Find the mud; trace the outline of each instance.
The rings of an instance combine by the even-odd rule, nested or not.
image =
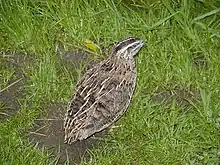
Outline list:
[[[65,48],[63,44],[60,42],[58,42],[56,52],[57,52],[57,56],[59,60],[60,63],[65,64],[67,63],[67,65],[69,64],[73,66],[75,68],[79,68],[83,65],[85,65],[84,71],[85,69],[85,71],[91,68],[104,59],[104,57],[100,57],[100,55],[98,56],[97,54],[93,54],[89,52],[82,49],[69,47]]]
[[[171,105],[174,99],[177,102],[175,103],[183,109],[181,110],[185,110],[191,106],[194,106],[191,104],[193,104],[197,103],[200,99],[200,92],[195,89],[191,87],[178,86],[174,86],[169,89],[159,88],[157,90],[152,96],[151,99],[154,103],[159,104],[167,105]]]
[[[19,101],[18,101],[23,95],[25,89],[24,86],[24,79],[18,79],[17,83],[14,85],[10,87],[6,90],[0,93],[0,106],[1,110],[0,115],[0,120],[4,120],[13,115],[19,110],[20,106]]]
[[[63,44],[60,42],[58,42],[56,52],[57,50],[57,53],[58,59],[67,61],[79,63],[79,62],[83,62],[87,61],[89,57],[91,54],[85,51],[79,49],[75,49],[70,47],[69,48],[65,48]]]
[[[19,99],[23,97],[25,92],[25,83],[26,83],[28,79],[23,71],[34,61],[25,55],[17,53],[15,53],[10,55],[0,54],[0,69],[8,69],[12,70],[12,75],[9,81],[3,86],[3,76],[2,78],[0,74],[0,121],[3,120],[7,119],[16,113],[19,109],[20,108]]]
[[[40,148],[44,147],[50,150],[52,154],[51,156],[51,160],[57,159],[58,160],[58,164],[64,164],[65,162],[69,162],[69,164],[80,164],[81,161],[85,159],[89,159],[89,155],[88,150],[92,149],[93,145],[98,144],[106,133],[106,131],[101,132],[83,141],[79,141],[75,143],[70,145],[66,144],[64,144],[64,139],[63,122],[64,114],[66,111],[66,105],[60,104],[53,104],[48,108],[48,112],[45,116],[45,117],[37,119],[35,123],[36,123],[34,128],[30,131],[29,136],[30,141],[34,143],[38,143],[38,147]]]

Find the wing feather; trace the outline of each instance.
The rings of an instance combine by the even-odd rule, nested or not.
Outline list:
[[[125,67],[131,67],[126,64],[122,67],[116,67],[120,69],[112,69],[117,65],[109,61],[105,61],[98,66],[89,70],[78,84],[75,94],[69,105],[64,124],[65,132],[65,140],[67,143],[71,143],[77,140],[85,139],[93,134],[102,130],[108,127],[122,116],[126,110],[130,102],[135,86],[135,82],[136,76],[135,72],[131,72],[132,69],[128,69]],[[122,66],[123,62],[117,64]],[[131,81],[135,81],[131,84]]]

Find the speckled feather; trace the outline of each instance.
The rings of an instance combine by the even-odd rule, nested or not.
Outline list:
[[[120,52],[123,48],[130,44],[135,42],[138,38],[129,38],[116,45],[113,49],[112,55],[105,60],[98,64],[93,68],[87,71],[81,80],[77,83],[75,94],[69,103],[69,107],[66,114],[64,123],[65,139],[66,143],[70,144],[78,140],[82,140],[87,138],[95,133],[100,131],[108,127],[118,120],[125,112],[129,105],[132,98],[135,87],[136,81],[136,73],[135,62],[133,56],[118,55],[121,53],[125,53],[124,51]],[[132,40],[126,44],[124,42],[127,40]],[[140,47],[139,49],[135,54],[139,51]]]

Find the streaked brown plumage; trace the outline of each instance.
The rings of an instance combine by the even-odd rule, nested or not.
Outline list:
[[[86,72],[82,79],[78,82],[75,94],[69,104],[69,107],[66,114],[64,123],[65,139],[65,143],[70,144],[78,140],[82,140],[87,138],[95,133],[103,130],[111,125],[115,122],[124,114],[128,107],[130,103],[135,88],[136,80],[136,69],[135,64],[134,57],[139,51],[144,44],[144,41],[140,40],[137,38],[132,37],[124,40],[115,45],[111,54],[107,59],[98,64],[94,67]]]

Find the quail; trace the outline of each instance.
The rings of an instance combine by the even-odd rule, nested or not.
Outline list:
[[[119,42],[113,46],[110,56],[87,71],[82,78],[77,84],[75,93],[69,103],[69,106],[65,115],[64,124],[64,135],[65,133],[64,143],[71,144],[79,140],[86,139],[97,132],[99,132],[107,128],[117,121],[120,117],[121,118],[128,108],[132,98],[134,91],[136,83],[136,69],[134,57],[140,50],[143,46],[145,42],[135,37],[129,37]]]

